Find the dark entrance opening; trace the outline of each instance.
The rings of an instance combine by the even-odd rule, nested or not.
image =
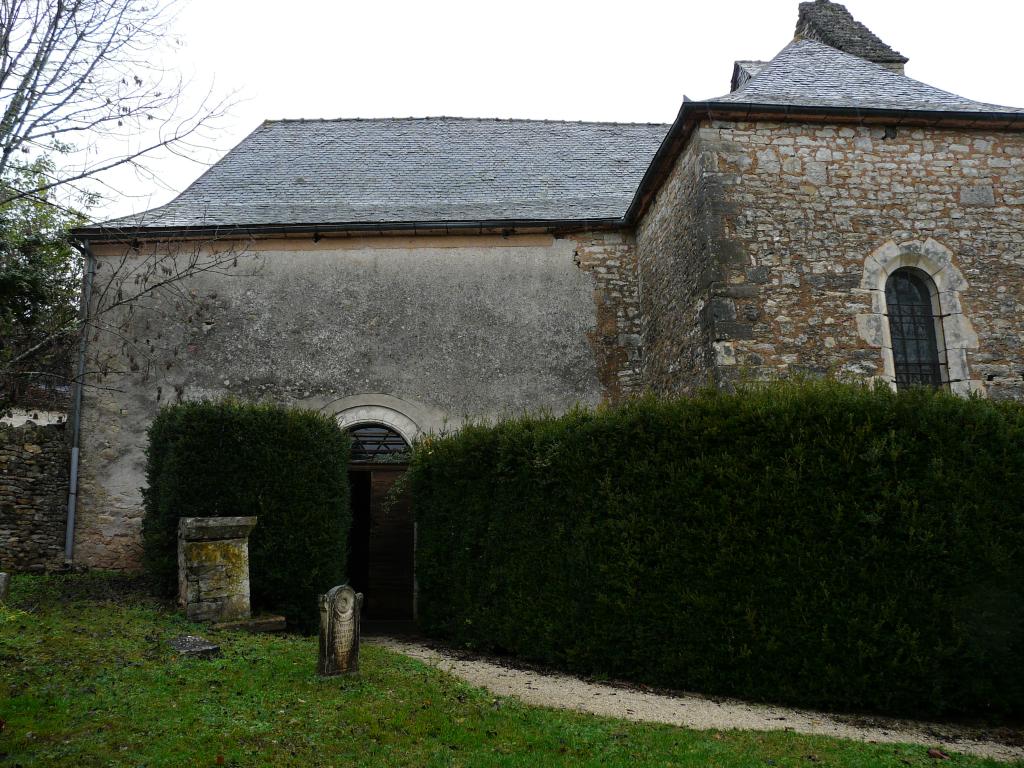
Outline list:
[[[414,522],[408,494],[394,487],[407,469],[410,448],[401,435],[385,426],[373,424],[356,427],[349,431],[353,441],[349,475],[351,494],[352,524],[349,540],[349,576],[352,586],[364,595],[364,617],[368,622],[392,624],[411,623],[414,618]]]

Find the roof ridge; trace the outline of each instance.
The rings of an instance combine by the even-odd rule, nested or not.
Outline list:
[[[332,118],[272,118],[264,119],[262,125],[282,123],[319,123],[362,122],[366,123],[377,122],[416,122],[437,121],[488,122],[513,123],[547,124],[586,125],[628,126],[643,126],[666,127],[672,123],[667,122],[633,121],[604,121],[582,120],[514,118],[449,116],[444,115],[427,115],[429,116],[414,117],[348,118],[344,117]]]

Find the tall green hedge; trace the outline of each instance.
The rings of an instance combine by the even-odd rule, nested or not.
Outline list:
[[[228,401],[184,403],[163,408],[150,427],[146,471],[148,486],[143,490],[145,513],[143,524],[145,566],[171,594],[177,587],[177,527],[179,517],[236,516],[256,515],[259,519],[250,537],[250,585],[253,608],[282,612],[294,627],[311,631],[318,623],[316,595],[345,580],[347,538],[350,525],[347,467],[350,440],[331,418],[314,412]]]
[[[670,401],[642,400],[614,409],[467,427],[456,436],[423,442],[414,456],[410,475],[418,523],[419,616],[426,632],[472,647],[508,652],[568,669],[688,690],[821,707],[937,715],[955,713],[1024,714],[1024,409],[1017,405],[915,391],[902,394],[819,381]]]

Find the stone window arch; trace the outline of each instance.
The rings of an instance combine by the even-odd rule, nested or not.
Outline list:
[[[399,411],[383,405],[367,404],[354,406],[338,412],[334,416],[337,423],[346,430],[365,425],[380,425],[391,429],[403,438],[408,445],[412,445],[421,432],[420,428],[410,417]]]
[[[931,303],[939,382],[955,393],[963,395],[984,391],[981,382],[971,378],[968,362],[968,350],[978,349],[978,339],[969,320],[964,314],[960,296],[969,284],[954,264],[951,251],[930,237],[927,241],[911,241],[899,244],[889,240],[865,259],[861,288],[869,292],[872,312],[857,316],[859,334],[870,346],[879,349],[882,357],[882,378],[895,389],[898,385],[897,378],[904,379],[906,368],[898,373],[894,348],[892,320],[886,294],[892,275],[914,276],[927,293]]]

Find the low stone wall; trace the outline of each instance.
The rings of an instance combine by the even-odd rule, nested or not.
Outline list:
[[[17,427],[0,424],[0,570],[46,570],[61,567],[63,560],[68,484],[68,449],[64,424],[42,426],[27,423]]]

